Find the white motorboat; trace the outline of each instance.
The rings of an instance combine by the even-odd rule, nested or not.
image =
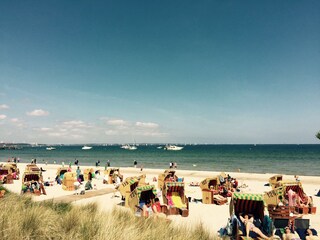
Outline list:
[[[170,150],[175,151],[182,150],[184,147],[173,145],[167,145],[163,148],[166,150]]]
[[[52,151],[50,150],[56,150],[56,148],[52,147],[46,147],[46,150]]]
[[[134,145],[125,144],[127,145],[122,145],[121,147],[122,149],[131,150],[135,150],[138,148]]]
[[[84,146],[83,145],[82,150],[89,150],[93,148],[89,146],[88,146]]]

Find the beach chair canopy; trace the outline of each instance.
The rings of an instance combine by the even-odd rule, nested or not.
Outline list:
[[[164,172],[165,175],[172,174],[174,175],[175,174],[175,170],[168,169],[167,168]]]
[[[279,181],[277,185],[274,189],[270,191],[265,194],[265,200],[268,205],[270,204],[277,205],[280,201],[284,199],[288,199],[288,198],[287,194],[290,189],[298,194],[298,195],[301,199],[303,203],[308,201],[308,196],[304,193],[301,182],[293,181]]]
[[[184,182],[166,182],[165,185],[165,191],[168,192],[178,192],[183,191],[185,186],[184,187]]]
[[[138,178],[134,177],[129,177],[125,179],[126,180],[122,182],[118,189],[123,197],[126,193],[126,192],[130,192],[134,191],[134,189],[138,186],[139,182]]]
[[[120,173],[120,169],[118,168],[109,168],[107,173],[110,177],[111,176],[115,173],[114,172],[118,171],[116,172]]]
[[[128,198],[128,206],[133,210],[135,209],[137,205],[139,206],[141,202],[146,202],[146,200],[149,200],[154,199],[157,193],[157,191],[154,185],[145,185],[147,186],[136,187],[130,194]],[[127,202],[127,199],[126,200]]]
[[[3,167],[1,168],[0,169],[0,175],[8,175],[10,170],[9,168]]]
[[[23,182],[27,182],[34,181],[38,182],[39,181],[41,176],[39,174],[35,173],[25,173],[23,177]]]
[[[213,185],[214,189],[217,189],[219,184],[220,184],[219,177],[217,176],[218,177],[209,178],[205,178],[202,182],[201,180],[200,187],[203,190],[209,190],[211,185],[212,187]]]
[[[25,169],[25,172],[40,172],[40,168],[35,164],[28,164]]]
[[[8,163],[3,166],[6,167],[10,168],[12,172],[16,172],[19,173],[19,168],[18,168],[16,163]]]
[[[68,172],[68,167],[59,167],[57,170],[57,174],[55,175],[59,176],[59,177],[67,172]]]
[[[275,175],[269,178],[269,181],[270,185],[273,185],[280,181],[282,181],[283,177],[283,175],[278,174],[276,175]]]
[[[167,178],[168,180],[171,176],[172,177],[176,179],[177,178],[175,174],[175,171],[171,170],[166,170],[164,174],[163,175],[164,182]]]
[[[263,194],[240,193],[233,193],[232,198],[230,204],[230,215],[234,214],[238,217],[242,214],[246,214],[254,216],[255,219],[259,218],[262,222],[263,221],[265,204]]]

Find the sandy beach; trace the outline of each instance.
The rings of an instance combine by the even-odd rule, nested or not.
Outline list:
[[[117,206],[122,208],[120,193],[114,190],[114,184],[103,184],[103,173],[104,167],[80,166],[82,171],[87,168],[93,168],[101,171],[101,175],[97,175],[93,180],[93,185],[95,185],[95,189],[87,191],[85,195],[74,195],[75,191],[67,191],[63,190],[61,185],[53,184],[55,185],[45,187],[47,195],[33,196],[34,201],[39,201],[51,199],[59,200],[68,199],[75,204],[84,204],[92,202],[96,202],[102,211],[107,211]],[[167,217],[175,224],[182,224],[191,226],[197,223],[202,223],[204,227],[214,234],[222,227],[226,225],[229,214],[229,204],[222,205],[206,204],[191,201],[189,205],[189,217],[182,217],[179,215],[171,215]],[[227,172],[233,177],[238,179],[239,186],[246,185],[248,186],[240,189],[242,193],[263,193],[271,190],[271,186],[265,186],[269,178],[275,174],[256,174],[237,172]],[[313,196],[320,190],[320,177],[310,176],[299,176],[304,190],[306,194],[313,197],[314,204],[317,208],[317,213],[313,215],[309,214],[304,216],[304,218],[309,218],[312,227],[319,231],[320,229],[320,216],[319,211],[320,201],[319,197]],[[208,177],[214,177],[221,172],[207,171],[191,171],[175,169],[178,177],[183,177],[185,182],[186,189],[185,190],[186,196],[197,199],[202,199],[201,188],[188,185],[192,182],[199,182]],[[144,169],[141,172],[140,168],[119,168],[124,177],[137,176],[143,173],[146,174],[146,182],[157,186],[157,182],[153,182],[154,177],[158,178],[159,174],[164,172],[165,169]],[[61,165],[45,164],[38,164],[38,166],[46,170],[43,174],[44,180],[49,178],[54,181],[57,169]],[[19,194],[21,190],[21,178],[19,180],[15,180],[13,184],[7,184],[4,186],[11,191]],[[22,177],[26,164],[24,163],[19,163],[20,175]],[[284,175],[283,180],[294,180],[294,176],[290,175]],[[76,166],[72,166],[72,170],[76,171]]]

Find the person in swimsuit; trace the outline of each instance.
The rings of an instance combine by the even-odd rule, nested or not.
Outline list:
[[[253,217],[249,217],[246,213],[243,218],[241,215],[240,218],[240,219],[244,224],[246,228],[246,235],[249,239],[249,235],[250,231],[252,231],[256,233],[261,237],[265,239],[270,239],[267,236],[262,233],[260,229],[256,227],[253,223]]]

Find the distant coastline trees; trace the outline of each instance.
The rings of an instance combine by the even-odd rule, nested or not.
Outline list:
[[[316,135],[316,136],[320,141],[320,130]]]

